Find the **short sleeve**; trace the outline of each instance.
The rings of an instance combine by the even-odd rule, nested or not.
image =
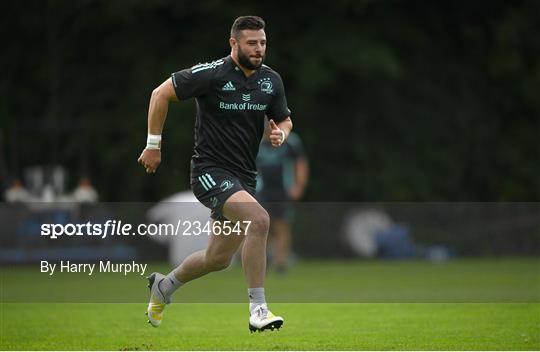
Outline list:
[[[277,123],[281,122],[291,115],[291,112],[288,107],[283,83],[281,78],[278,74],[274,87],[275,91],[272,99],[266,112],[267,116],[272,119]]]
[[[194,97],[198,97],[206,94],[209,89],[213,70],[209,69],[201,70],[197,69],[197,65],[193,67],[176,72],[171,75],[171,77],[175,92],[179,100],[185,100]]]

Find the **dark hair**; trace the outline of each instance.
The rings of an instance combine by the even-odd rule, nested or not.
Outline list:
[[[265,28],[265,24],[264,20],[260,17],[256,16],[241,16],[236,19],[233,24],[231,28],[231,37],[238,38],[239,32],[246,29],[253,30],[260,30]]]

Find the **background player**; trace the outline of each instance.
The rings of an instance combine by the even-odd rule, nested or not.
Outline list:
[[[270,215],[271,221],[270,233],[273,240],[273,254],[272,261],[278,273],[285,273],[290,257],[292,237],[291,232],[291,227],[294,216],[294,210],[291,201],[297,201],[302,197],[309,178],[309,170],[308,163],[300,137],[296,133],[291,133],[281,148],[273,148],[269,140],[265,137],[261,143],[257,160],[258,177],[257,188],[257,198],[263,205]]]

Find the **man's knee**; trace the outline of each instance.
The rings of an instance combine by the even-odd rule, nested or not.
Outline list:
[[[259,211],[248,220],[252,221],[247,229],[247,235],[253,234],[258,235],[267,235],[269,230],[270,223],[270,219],[268,214],[265,209],[261,208],[261,210]]]
[[[223,270],[229,267],[231,263],[233,257],[227,254],[212,254],[206,253],[206,265],[209,270],[214,271],[218,271]]]

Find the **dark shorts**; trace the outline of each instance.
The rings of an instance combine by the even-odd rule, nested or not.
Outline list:
[[[262,193],[258,193],[256,198],[259,202],[267,211],[271,219],[280,219],[288,223],[292,223],[294,220],[294,215],[295,215],[293,202],[286,196],[281,194],[277,195],[270,195]]]
[[[272,202],[262,202],[262,206],[266,209],[271,219],[280,219],[290,224],[294,221],[294,211],[293,204],[289,202],[278,202],[280,203]]]
[[[204,167],[192,166],[191,173],[191,187],[196,198],[205,206],[211,210],[211,218],[215,220],[220,220],[224,219],[222,214],[223,206],[228,198],[238,191],[246,191],[253,196],[255,195],[256,183],[255,179],[250,180],[239,177],[230,171],[223,168],[210,166]]]

